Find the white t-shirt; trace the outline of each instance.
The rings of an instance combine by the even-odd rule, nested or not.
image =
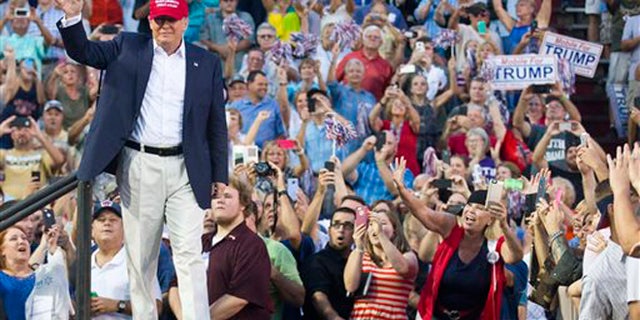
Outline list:
[[[50,319],[57,320],[68,319],[72,307],[71,300],[68,289],[69,285],[65,258],[62,249],[58,248],[53,255],[48,254],[48,262],[36,270],[36,282],[33,290],[25,303],[26,319],[38,320],[43,319]]]
[[[629,40],[640,36],[640,15],[636,15],[628,18],[626,21],[623,32],[622,41]],[[631,81],[635,80],[635,71],[640,63],[640,45],[635,47],[631,54],[630,63],[629,74],[628,79]]]
[[[106,263],[101,267],[96,264],[96,256],[99,251],[99,249],[94,252],[91,257],[91,292],[95,292],[100,297],[116,300],[123,300],[127,301],[131,300],[129,281],[126,262],[126,254],[124,245],[118,253],[114,256],[112,260]],[[92,318],[92,320],[104,320],[127,319],[132,319],[132,316],[116,313],[107,313]],[[157,300],[162,300],[159,282],[155,278],[154,285],[154,295]]]

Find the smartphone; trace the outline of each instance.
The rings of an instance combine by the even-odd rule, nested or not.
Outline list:
[[[450,164],[450,159],[451,155],[449,150],[448,149],[444,149],[446,150],[443,150],[441,155],[442,157],[442,161],[447,164]]]
[[[421,42],[416,42],[415,46],[415,50],[419,52],[424,51],[425,51],[425,46],[424,42],[423,42],[419,41]]]
[[[589,134],[585,132],[580,135],[580,146],[585,147],[589,146],[588,145],[588,142]]]
[[[250,146],[243,146],[246,150],[245,157],[245,163],[258,163],[259,161],[258,151],[258,147],[254,145]]]
[[[546,181],[546,177],[542,177],[539,182],[538,191],[537,189],[536,203],[542,199],[547,199],[546,194],[546,186],[547,182]]]
[[[478,33],[481,35],[485,35],[487,31],[486,28],[486,22],[481,20],[482,21],[478,21],[477,25]]]
[[[417,37],[418,35],[417,31],[409,30],[407,31],[406,31],[402,34],[408,39],[413,39]]]
[[[504,188],[508,190],[513,190],[522,191],[524,188],[524,183],[522,180],[516,179],[506,179],[504,182]]]
[[[281,140],[277,140],[277,145],[281,148],[285,150],[292,150],[297,148],[297,144],[295,140],[287,140],[283,139]]]
[[[18,8],[14,10],[14,16],[17,17],[24,17],[28,16],[29,12],[29,9],[25,8]]]
[[[229,126],[229,125],[231,121],[231,113],[227,110],[225,113],[225,118],[227,126]]]
[[[452,187],[452,180],[448,179],[436,179],[432,181],[431,184],[434,188],[441,189],[447,189],[447,190]]]
[[[380,132],[375,134],[376,138],[376,142],[375,149],[376,151],[380,151],[386,142],[386,132],[384,131]]]
[[[325,161],[324,166],[325,169],[331,172],[334,172],[335,168],[335,163],[331,161]]]
[[[411,74],[416,73],[416,66],[412,64],[408,64],[400,68],[400,74]]]
[[[101,33],[105,35],[111,35],[116,34],[119,32],[119,28],[117,26],[108,24],[101,27],[100,32]]]
[[[504,186],[503,182],[493,179],[489,182],[489,183],[486,201],[484,205],[488,207],[489,203],[494,202],[501,202]]]
[[[233,162],[234,166],[240,164],[244,164],[245,162],[245,156],[246,150],[244,146],[233,146],[232,152],[233,158]]]
[[[307,108],[309,113],[312,114],[316,112],[316,100],[312,97],[307,97]]]
[[[536,20],[532,21],[532,22],[530,26],[531,31],[533,32],[537,30],[538,29],[538,25]]]
[[[367,226],[368,224],[369,217],[370,211],[368,207],[366,206],[360,206],[356,208],[356,213],[355,226],[363,225]]]
[[[550,85],[533,85],[532,88],[533,93],[538,94],[547,94],[551,92],[552,86]]]
[[[299,182],[297,178],[291,178],[287,179],[287,193],[289,197],[293,202],[297,201],[297,192],[299,188]]]
[[[455,205],[447,205],[447,209],[444,211],[457,216],[461,216],[464,208],[466,206],[463,204],[459,204]]]
[[[572,124],[569,122],[563,122],[559,124],[559,130],[562,131],[571,131],[572,129]]]
[[[56,219],[53,210],[46,208],[44,209],[43,210],[43,219],[44,223],[45,231],[47,231],[53,226],[56,224]]]
[[[41,172],[39,171],[32,171],[31,174],[31,181],[36,182],[40,182],[41,180]]]

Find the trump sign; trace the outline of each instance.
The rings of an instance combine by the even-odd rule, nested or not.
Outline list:
[[[554,84],[558,79],[557,75],[558,71],[557,60],[555,56],[546,56],[531,54],[520,55],[496,56],[489,59],[484,63],[491,69],[486,73],[490,73],[489,80],[494,90],[520,90],[525,88],[530,85]]]
[[[539,50],[540,54],[549,55],[554,55],[560,58],[567,59],[574,68],[576,74],[592,79],[596,71],[603,48],[602,44],[597,44],[565,36],[550,32],[546,32]]]

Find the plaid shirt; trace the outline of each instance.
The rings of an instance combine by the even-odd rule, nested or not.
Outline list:
[[[371,204],[377,200],[392,200],[395,198],[388,190],[380,174],[375,162],[361,162],[357,168],[357,172],[358,176],[357,179],[353,185],[355,193],[364,199],[367,204]],[[413,184],[414,177],[410,170],[405,170],[404,183],[407,187]]]

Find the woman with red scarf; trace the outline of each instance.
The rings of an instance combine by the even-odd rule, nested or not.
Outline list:
[[[464,320],[469,319],[498,320],[500,316],[502,291],[506,282],[504,270],[504,263],[512,264],[522,259],[523,251],[514,233],[510,231],[507,219],[507,211],[503,203],[491,202],[487,208],[485,204],[487,191],[476,191],[472,193],[463,212],[461,225],[456,222],[456,216],[443,212],[438,212],[426,206],[418,199],[414,197],[412,191],[403,186],[402,177],[405,170],[401,164],[394,174],[394,179],[402,199],[415,217],[428,229],[441,235],[444,240],[438,247],[432,262],[432,269],[421,293],[418,310],[421,319],[429,320],[434,319],[443,320],[455,319]]]

